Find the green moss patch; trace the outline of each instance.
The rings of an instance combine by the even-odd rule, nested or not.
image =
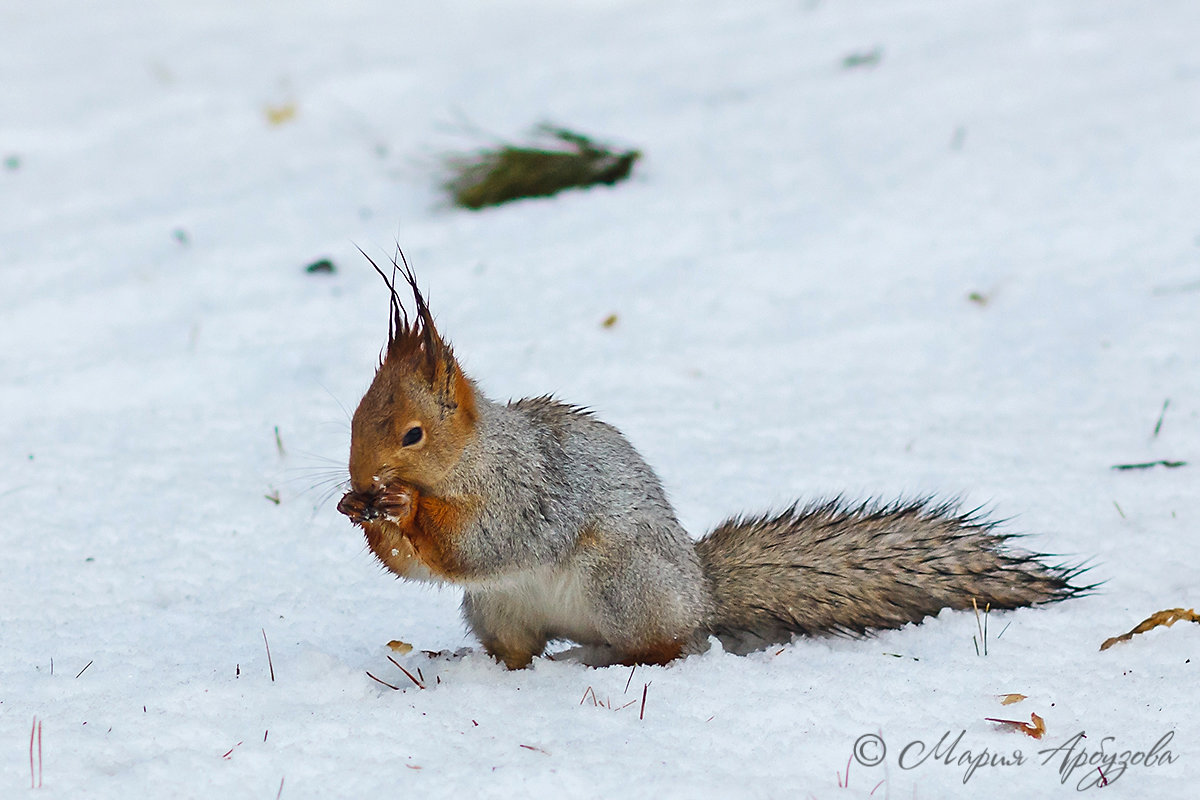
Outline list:
[[[452,176],[443,184],[456,205],[474,210],[524,198],[550,196],[567,189],[587,187],[599,184],[612,185],[627,178],[640,155],[636,150],[614,151],[581,134],[563,128],[543,126],[537,131],[551,146],[543,147],[504,145],[496,149],[486,149],[469,155],[453,156],[446,160]]]

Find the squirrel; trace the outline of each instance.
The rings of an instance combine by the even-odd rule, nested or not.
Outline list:
[[[714,635],[727,651],[743,654],[792,639],[793,635],[861,634],[918,622],[942,609],[1009,609],[1063,600],[1093,589],[1071,583],[1084,569],[1047,564],[1044,555],[1010,549],[992,521],[931,500],[851,504],[838,499],[793,506],[779,513],[731,518],[695,542],[678,521],[657,475],[622,434],[585,409],[542,396],[500,404],[485,397],[462,369],[435,322],[402,253],[389,275],[371,260],[391,292],[388,340],[374,378],[352,417],[348,490],[337,508],[364,532],[370,550],[386,569],[409,580],[460,585],[464,620],[490,655],[511,669],[528,667],[554,639],[578,643],[581,661],[595,665],[663,664],[707,649]],[[415,312],[411,321],[398,293],[399,272],[414,295]]]

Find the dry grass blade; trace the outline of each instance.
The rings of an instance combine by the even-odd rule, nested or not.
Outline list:
[[[553,147],[528,147],[505,144],[496,149],[486,149],[470,155],[449,157],[446,163],[452,175],[443,185],[458,206],[475,210],[523,198],[550,196],[567,189],[587,187],[599,184],[612,185],[627,178],[640,155],[636,150],[619,152],[594,142],[589,137],[561,128],[542,126],[538,131],[549,138]]]
[[[42,720],[34,715],[31,733],[29,751],[31,778],[31,789],[42,788]],[[36,771],[35,768],[35,742],[36,744]]]
[[[1156,438],[1160,434],[1163,424],[1166,412],[1170,404],[1170,400],[1168,397],[1164,402],[1159,416],[1153,430],[1152,438]]]
[[[1168,627],[1181,620],[1200,623],[1200,615],[1197,615],[1194,609],[1187,609],[1178,608],[1159,611],[1144,620],[1127,633],[1107,639],[1100,647],[1101,652],[1118,643],[1130,640],[1134,636],[1160,626]]]
[[[1119,471],[1124,471],[1148,469],[1158,466],[1162,466],[1169,469],[1179,468],[1187,465],[1187,461],[1174,461],[1166,459],[1148,462],[1121,464],[1113,465],[1111,469]]]

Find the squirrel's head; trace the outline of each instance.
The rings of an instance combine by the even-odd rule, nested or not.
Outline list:
[[[391,292],[388,341],[372,384],[360,402],[353,416],[349,466],[352,493],[368,499],[386,493],[391,484],[408,484],[424,492],[434,490],[456,464],[473,433],[476,417],[474,388],[460,368],[448,343],[437,333],[431,313],[406,261],[402,268],[394,260],[391,278],[372,261]],[[396,274],[401,274],[411,289],[416,311],[411,321],[396,291]]]

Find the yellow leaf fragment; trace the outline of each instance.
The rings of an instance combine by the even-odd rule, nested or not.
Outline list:
[[[413,650],[413,645],[399,640],[392,640],[387,645],[391,650],[399,654],[407,654]]]
[[[1175,608],[1161,611],[1151,615],[1125,634],[1107,639],[1100,647],[1101,652],[1117,643],[1130,640],[1133,636],[1161,626],[1171,626],[1176,622],[1182,620],[1200,623],[1200,615],[1197,615],[1194,609]]]
[[[1002,705],[1011,705],[1027,699],[1027,696],[1019,693],[1008,693],[1010,694],[999,695]]]
[[[266,105],[265,112],[268,123],[277,126],[290,121],[295,117],[297,109],[294,103],[286,103],[279,106]]]
[[[1035,713],[1031,713],[1031,721],[1027,723],[1019,720],[1011,720],[992,718],[986,718],[987,721],[1009,726],[1014,730],[1018,730],[1035,739],[1041,739],[1045,733],[1046,728],[1044,719]]]

